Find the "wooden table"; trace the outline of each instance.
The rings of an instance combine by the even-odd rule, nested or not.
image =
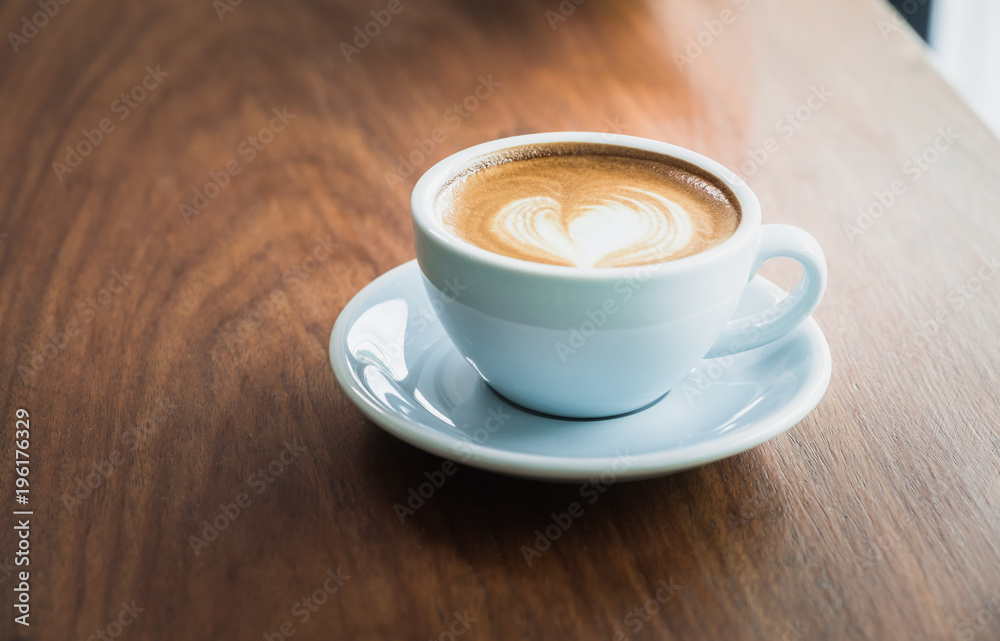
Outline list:
[[[0,58],[0,411],[4,443],[2,535],[3,637],[30,639],[470,639],[1000,639],[1000,277],[1000,144],[933,70],[918,40],[881,3],[780,0],[512,2],[490,4],[456,0],[341,2],[54,2],[47,17],[33,0],[0,7],[9,47]],[[742,455],[665,479],[615,484],[543,556],[528,567],[519,549],[578,495],[579,486],[525,481],[462,467],[403,524],[392,507],[445,463],[396,440],[362,417],[335,382],[327,357],[329,332],[340,310],[369,280],[414,257],[407,196],[420,173],[451,152],[497,137],[549,130],[596,130],[652,137],[692,148],[739,170],[760,195],[767,222],[790,222],[810,229],[828,252],[830,287],[816,315],[835,358],[832,384],[816,410],[788,433]],[[30,415],[28,505],[15,504],[15,420],[19,407]],[[30,629],[13,623],[20,571],[30,570]],[[14,565],[21,533],[15,509],[28,510],[30,567]],[[788,265],[771,264],[765,275],[789,286],[797,275]]]

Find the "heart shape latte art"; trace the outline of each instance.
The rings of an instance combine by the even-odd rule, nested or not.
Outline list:
[[[687,247],[694,237],[694,228],[690,217],[682,206],[660,195],[636,188],[618,188],[615,193],[575,207],[572,211],[564,211],[559,201],[547,196],[528,197],[511,202],[498,212],[493,222],[496,235],[523,252],[540,253],[557,262],[580,267],[611,267],[664,261]]]

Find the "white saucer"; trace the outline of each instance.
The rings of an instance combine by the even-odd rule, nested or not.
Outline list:
[[[360,291],[344,309],[334,325],[329,348],[332,367],[341,386],[364,414],[391,434],[428,452],[479,468],[531,478],[580,482],[611,473],[616,479],[652,477],[703,465],[747,450],[788,430],[816,406],[830,384],[831,356],[826,339],[812,317],[777,342],[736,356],[702,361],[678,387],[648,407],[623,416],[592,420],[563,419],[537,414],[512,404],[493,392],[453,347],[434,315],[415,260],[387,272]],[[786,293],[759,276],[748,285],[735,316],[745,316],[768,307]]]

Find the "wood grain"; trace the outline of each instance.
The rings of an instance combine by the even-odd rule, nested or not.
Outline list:
[[[1000,144],[929,65],[919,42],[883,4],[867,2],[589,0],[555,23],[556,1],[517,0],[486,6],[460,0],[407,1],[349,61],[341,47],[390,5],[384,1],[242,2],[219,16],[216,2],[74,2],[0,57],[0,426],[4,441],[3,497],[12,496],[14,412],[31,412],[31,627],[13,624],[13,516],[0,529],[5,639],[86,639],[100,630],[128,639],[275,639],[285,622],[296,639],[448,639],[456,614],[471,617],[462,639],[834,639],[1000,639],[1000,404],[998,398],[1000,279],[987,265],[1000,257]],[[350,405],[334,380],[325,350],[338,311],[372,278],[413,257],[407,195],[418,175],[435,161],[469,145],[508,135],[548,130],[595,130],[652,137],[695,149],[741,171],[758,193],[768,222],[791,222],[812,231],[827,251],[831,284],[816,315],[835,357],[832,385],[817,409],[790,432],[743,455],[672,477],[610,486],[542,557],[528,567],[519,549],[579,496],[579,486],[523,481],[463,467],[404,524],[392,508],[444,463],[383,433]],[[20,33],[40,5],[18,0],[0,7],[2,31]],[[651,615],[636,616],[662,582],[681,588]],[[69,172],[52,167],[89,136],[101,137]],[[226,528],[196,554],[190,541],[217,517]],[[459,108],[483,79],[499,83],[486,98]],[[303,622],[301,600],[318,590],[324,601]],[[765,273],[787,286],[795,272],[779,263]],[[332,596],[321,587],[338,569],[348,577]],[[119,632],[123,602],[143,610]]]

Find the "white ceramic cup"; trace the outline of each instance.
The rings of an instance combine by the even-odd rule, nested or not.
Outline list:
[[[522,407],[557,416],[594,418],[631,412],[652,403],[681,381],[702,358],[731,355],[765,345],[788,333],[812,313],[824,293],[828,273],[823,252],[811,234],[790,225],[762,225],[759,201],[739,176],[703,155],[669,144],[639,137],[573,132],[520,135],[477,145],[446,158],[428,170],[415,185],[411,201],[417,257],[431,303],[456,348],[495,391]],[[692,256],[638,267],[582,268],[535,263],[492,253],[461,239],[444,226],[436,200],[448,181],[486,155],[508,148],[559,142],[597,143],[646,150],[678,158],[706,170],[723,181],[737,197],[742,217],[734,234],[716,246]],[[803,266],[803,276],[792,294],[772,308],[748,318],[731,319],[744,289],[764,262],[778,256],[793,258]]]

